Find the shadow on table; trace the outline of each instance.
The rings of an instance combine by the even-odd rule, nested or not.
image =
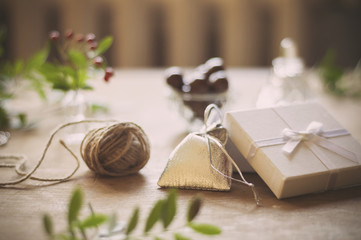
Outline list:
[[[245,178],[250,182],[254,183],[262,199],[262,203],[263,207],[289,211],[288,210],[292,209],[294,210],[299,209],[312,208],[331,205],[337,206],[339,204],[346,204],[343,202],[356,201],[361,201],[361,186],[359,186],[341,189],[309,194],[282,199],[277,199],[273,193],[263,181],[257,174],[245,174]],[[240,186],[240,184],[233,184],[232,189],[233,191],[237,191],[248,188],[244,186]]]
[[[92,183],[94,188],[100,188],[102,192],[106,192],[108,190],[120,192],[126,192],[128,193],[137,192],[146,185],[146,178],[140,173],[138,173],[126,176],[120,177],[110,177],[95,175],[91,173],[89,174],[92,174],[93,180],[91,180]]]
[[[323,205],[334,205],[336,208],[338,204],[348,204],[352,202],[361,201],[361,186],[357,187],[345,188],[344,189],[325,191],[327,192],[315,193],[286,199],[282,200],[278,200],[283,202],[283,209],[287,210],[289,208],[308,208],[319,207]]]
[[[261,200],[261,206],[259,209],[257,206],[251,189],[245,185],[233,181],[230,192],[205,191],[199,190],[183,190],[181,189],[178,191],[180,196],[191,197],[200,193],[204,200],[214,206],[218,206],[223,209],[232,209],[235,211],[246,211],[251,212],[259,210],[263,211],[272,210],[287,211],[301,209],[319,208],[323,206],[327,206],[332,205],[336,207],[339,205],[347,204],[353,202],[361,201],[361,186],[323,192],[299,196],[283,199],[277,199],[272,192],[258,175],[254,173],[248,173],[244,175],[247,181],[255,184],[257,192]],[[167,189],[159,189],[162,191],[167,191]]]

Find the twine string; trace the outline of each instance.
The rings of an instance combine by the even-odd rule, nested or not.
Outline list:
[[[138,172],[138,171],[145,166],[150,156],[150,148],[148,138],[142,129],[134,123],[127,122],[109,126],[96,130],[90,131],[84,138],[81,144],[81,156],[90,169],[100,174],[110,176],[123,176]]]
[[[210,135],[209,132],[221,126],[221,121],[220,123],[216,123],[215,127],[209,129],[207,123],[212,110],[215,110],[218,116],[218,119],[222,119],[222,117],[221,113],[219,109],[215,104],[210,104],[206,109],[204,115],[204,130],[205,131],[200,134],[207,139],[207,141],[208,153],[211,167],[218,173],[222,175],[224,177],[243,184],[251,188],[253,195],[254,198],[256,202],[257,206],[261,206],[261,200],[257,191],[254,184],[247,181],[244,177],[241,171],[238,166],[233,159],[224,148],[224,147],[218,138],[216,138]],[[225,155],[235,168],[241,179],[234,178],[225,174],[218,169],[214,166],[212,160],[211,141],[213,141]]]
[[[19,161],[19,164],[0,163],[0,167],[15,167],[16,173],[23,177],[10,181],[0,182],[0,187],[4,187],[7,185],[15,185],[20,183],[28,179],[31,179],[41,181],[65,181],[72,177],[76,173],[79,168],[80,162],[79,160],[69,147],[66,145],[64,141],[60,140],[60,144],[73,156],[77,164],[75,168],[68,176],[60,178],[45,178],[41,177],[33,176],[34,174],[42,164],[56,134],[63,129],[69,126],[80,124],[89,123],[97,123],[114,122],[118,122],[115,120],[81,120],[83,121],[71,122],[67,123],[60,126],[52,133],[44,149],[40,158],[32,169],[27,174],[21,169],[25,164],[26,160],[27,160],[25,156],[21,155],[1,155],[0,160],[13,159]]]

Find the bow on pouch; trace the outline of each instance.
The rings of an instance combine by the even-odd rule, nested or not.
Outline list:
[[[285,128],[282,133],[283,137],[287,142],[282,149],[286,154],[292,154],[297,147],[302,141],[306,143],[309,148],[315,151],[314,144],[315,144],[320,146],[348,159],[353,162],[358,163],[358,160],[355,154],[340,146],[326,139],[326,137],[333,137],[340,136],[349,135],[348,131],[344,129],[340,129],[323,132],[322,127],[323,129],[323,124],[319,122],[313,121],[307,127],[306,131],[295,131],[288,128]]]

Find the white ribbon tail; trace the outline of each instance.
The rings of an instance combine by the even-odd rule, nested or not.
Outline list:
[[[317,135],[316,135],[312,138],[312,142],[318,145],[335,153],[355,163],[359,163],[359,161],[356,155],[352,152],[330,141]]]
[[[284,146],[283,145],[282,151],[287,154],[289,155],[292,154],[292,153],[301,141],[301,139],[296,139],[298,140],[289,139],[291,140],[288,140]]]

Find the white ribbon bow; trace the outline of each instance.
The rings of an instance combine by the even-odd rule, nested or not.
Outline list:
[[[313,121],[307,127],[306,131],[296,131],[286,128],[282,131],[283,138],[288,142],[283,146],[282,150],[287,154],[292,154],[296,148],[302,141],[306,143],[308,147],[312,149],[317,151],[313,145],[316,144],[348,159],[353,162],[358,163],[357,156],[352,152],[328,140],[323,137],[329,137],[340,136],[350,134],[346,130],[342,129],[334,130],[336,131],[331,131],[323,132],[322,128],[323,124],[322,123]]]

